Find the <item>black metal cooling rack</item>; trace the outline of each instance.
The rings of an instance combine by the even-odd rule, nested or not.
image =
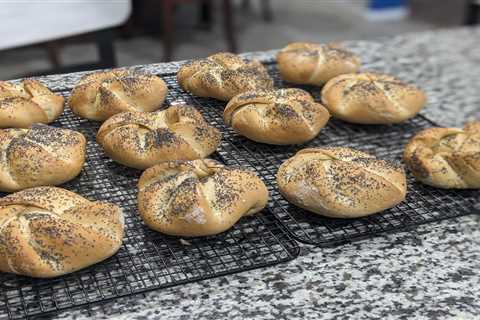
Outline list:
[[[145,227],[136,211],[137,182],[141,172],[117,164],[105,156],[95,142],[95,137],[99,124],[76,117],[67,109],[60,119],[53,124],[82,132],[87,138],[87,160],[80,176],[63,186],[90,199],[109,201],[119,205],[124,209],[126,231],[123,245],[117,254],[103,262],[75,273],[53,279],[33,279],[0,272],[0,320],[32,318],[43,315],[81,306],[89,307],[93,304],[152,290],[191,282],[289,261],[298,255],[299,247],[282,225],[266,210],[259,214],[241,219],[233,228],[217,236],[181,239],[160,234]],[[217,154],[213,157],[221,160]],[[59,92],[66,96],[67,92]]]
[[[175,74],[159,74],[167,83],[170,91],[165,104],[188,103],[197,106],[208,122],[221,130],[224,138],[215,157],[227,164],[245,166],[257,171],[267,184],[271,198],[268,209],[256,216],[244,218],[229,231],[214,237],[193,238],[183,242],[179,238],[165,236],[145,228],[136,212],[136,182],[141,172],[115,164],[100,151],[94,142],[98,124],[74,116],[68,111],[54,124],[80,131],[89,139],[86,165],[80,176],[64,186],[91,199],[105,200],[120,204],[124,209],[126,216],[126,234],[123,246],[115,256],[89,268],[60,278],[40,280],[0,273],[0,320],[30,318],[81,306],[89,307],[94,304],[152,290],[270,265],[290,260],[298,255],[299,249],[284,228],[300,241],[321,246],[331,246],[417,225],[472,213],[477,195],[472,191],[443,191],[418,184],[409,175],[409,193],[405,202],[390,210],[366,218],[349,220],[322,218],[291,205],[278,193],[275,178],[279,165],[302,148],[327,145],[348,146],[360,149],[383,158],[399,159],[405,142],[418,130],[436,125],[421,115],[401,125],[389,126],[359,126],[331,120],[316,139],[305,145],[291,146],[274,146],[256,143],[240,136],[224,125],[222,116],[225,103],[212,99],[195,97],[183,91],[177,84]],[[280,80],[274,64],[267,65],[278,87],[290,87]],[[302,87],[319,99],[320,89],[312,87]],[[58,92],[66,96],[68,92]]]
[[[285,146],[277,146],[257,143],[241,136],[225,126],[222,119],[225,103],[212,99],[194,97],[178,88],[174,74],[161,75],[170,87],[172,97],[176,100],[199,106],[207,120],[221,129],[224,137],[223,146],[219,152],[224,162],[230,165],[241,165],[255,170],[267,184],[270,191],[271,200],[269,204],[270,209],[298,241],[325,247],[337,245],[374,236],[384,232],[396,231],[427,223],[479,212],[473,206],[480,201],[478,190],[442,190],[420,184],[408,173],[408,192],[406,200],[392,209],[368,217],[356,219],[332,219],[313,214],[288,203],[278,191],[275,176],[280,165],[298,151],[306,147],[331,146],[346,146],[367,152],[381,158],[400,161],[406,143],[417,131],[437,125],[425,117],[420,115],[402,124],[387,126],[373,126],[349,124],[333,118],[314,140],[303,145]],[[271,62],[266,64],[277,88],[286,87],[300,87],[308,91],[318,100],[320,99],[320,89],[315,87],[293,85],[283,82],[280,78],[275,64]]]

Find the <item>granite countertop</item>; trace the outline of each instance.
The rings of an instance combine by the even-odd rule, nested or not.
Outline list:
[[[412,231],[385,235],[333,248],[324,249],[302,245],[300,256],[295,260],[285,264],[161,290],[130,298],[125,298],[92,308],[89,312],[75,310],[56,315],[55,319],[158,319],[337,319],[445,319],[478,319],[480,310],[480,215],[469,216],[422,226]],[[472,29],[458,29],[412,34],[371,42],[347,42],[347,46],[359,54],[364,62],[365,69],[391,73],[404,80],[415,83],[428,92],[429,102],[423,113],[444,126],[460,126],[467,120],[480,119],[480,83],[477,78],[480,73],[480,28]],[[52,88],[72,87],[80,74],[63,76],[51,76],[43,78]],[[179,64],[156,64],[137,67],[146,71],[168,70],[174,72]],[[274,51],[246,55],[263,59],[272,59]]]

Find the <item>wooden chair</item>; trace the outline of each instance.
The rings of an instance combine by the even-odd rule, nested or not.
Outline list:
[[[46,49],[49,61],[52,66],[51,69],[32,72],[25,75],[20,75],[23,77],[38,76],[43,75],[69,73],[73,72],[94,70],[101,69],[113,68],[117,67],[117,60],[114,46],[115,34],[114,29],[106,29],[78,36],[68,37],[39,44]],[[66,65],[63,64],[60,58],[62,47],[70,42],[74,43],[81,42],[87,42],[92,43],[96,46],[98,54],[98,60],[80,64]]]

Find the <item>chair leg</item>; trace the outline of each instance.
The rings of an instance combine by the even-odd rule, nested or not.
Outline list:
[[[171,61],[173,56],[173,4],[174,6],[173,0],[162,0],[162,28],[164,47],[164,54],[163,61]]]
[[[117,67],[117,64],[114,45],[115,34],[113,29],[105,29],[107,30],[98,31],[87,35],[90,43],[95,43],[97,48],[99,57],[98,61],[94,61],[80,64],[68,65],[61,65],[58,51],[64,40],[68,42],[67,38],[57,40],[47,43],[41,44],[48,49],[49,58],[53,66],[53,67],[46,70],[42,70],[21,75],[18,77],[29,77],[56,74],[69,73],[83,71],[102,69],[113,68]]]
[[[47,51],[49,61],[53,68],[56,68],[60,67],[61,63],[60,58],[60,49],[59,42],[57,41],[51,41],[44,44]]]
[[[130,1],[131,3],[132,8],[131,9],[131,13],[128,19],[124,24],[124,25],[120,27],[120,36],[125,39],[129,39],[133,37],[135,35],[136,27],[137,23],[139,19],[139,13],[142,12],[144,3],[141,1]]]
[[[202,29],[206,30],[210,30],[212,27],[213,17],[212,12],[213,14],[213,10],[212,1],[210,0],[201,0],[199,4],[199,27]]]
[[[262,9],[262,14],[264,21],[270,22],[273,21],[273,13],[270,0],[260,0]]]
[[[113,68],[117,66],[117,62],[116,57],[114,45],[114,34],[113,30],[109,29],[110,30],[106,30],[96,33],[96,42],[99,55],[99,60],[100,58],[99,64],[101,68]]]
[[[133,37],[134,33],[134,17],[132,16],[130,16],[126,22],[119,28],[120,30],[120,36],[125,39],[129,39]]]
[[[475,25],[479,23],[480,13],[480,5],[475,3],[474,2],[474,1],[469,0],[468,2],[467,0],[467,5],[465,19],[464,24],[467,25]]]
[[[234,27],[234,17],[232,5],[231,0],[223,0],[223,13],[224,25],[224,29],[226,33],[226,37],[228,45],[228,48],[230,52],[237,52],[237,46]]]

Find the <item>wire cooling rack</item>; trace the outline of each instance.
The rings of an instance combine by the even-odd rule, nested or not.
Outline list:
[[[87,138],[87,160],[80,176],[63,186],[90,199],[109,201],[120,205],[124,211],[126,232],[123,245],[117,254],[103,262],[75,273],[53,279],[33,279],[0,272],[0,320],[32,318],[42,315],[80,306],[89,307],[93,304],[148,291],[276,264],[291,260],[299,254],[299,248],[296,242],[280,223],[268,212],[268,208],[259,214],[241,219],[232,229],[216,236],[181,239],[177,237],[171,237],[152,231],[143,225],[136,209],[137,182],[141,172],[117,164],[105,156],[95,142],[95,137],[99,124],[76,117],[67,109],[60,119],[53,124],[82,132]],[[222,161],[217,153],[213,158]],[[66,97],[68,92],[59,92]],[[176,89],[171,89],[173,95]],[[173,100],[171,94],[168,99]],[[222,150],[224,144],[218,149]]]
[[[221,129],[224,135],[223,146],[219,152],[224,162],[230,165],[241,165],[255,170],[267,184],[270,191],[271,200],[269,204],[270,209],[298,241],[325,247],[337,245],[374,236],[384,232],[401,230],[422,224],[479,212],[473,205],[480,202],[478,190],[442,190],[420,184],[408,173],[408,193],[405,201],[393,208],[368,217],[356,219],[337,219],[322,217],[299,208],[286,201],[278,191],[275,176],[280,165],[298,151],[308,147],[333,146],[345,146],[364,151],[381,158],[397,161],[401,161],[403,150],[406,143],[417,131],[437,125],[423,116],[420,115],[402,124],[388,126],[384,125],[356,125],[332,119],[314,140],[302,145],[278,146],[257,143],[241,136],[223,124],[223,111],[225,103],[212,99],[194,97],[178,88],[174,74],[162,76],[171,89],[172,97],[178,101],[199,106],[207,120]],[[276,87],[300,87],[310,92],[316,100],[320,100],[320,89],[315,87],[292,85],[284,82],[280,79],[276,65],[272,63],[266,63],[269,72],[274,79]]]
[[[186,239],[165,236],[150,230],[143,225],[136,211],[136,185],[140,172],[117,164],[107,158],[94,142],[98,124],[76,117],[67,110],[55,125],[70,128],[84,133],[88,139],[86,164],[80,176],[63,186],[91,199],[111,201],[122,206],[126,215],[126,233],[123,246],[115,256],[101,263],[69,275],[53,279],[33,279],[7,274],[0,274],[0,320],[9,319],[35,318],[40,315],[83,306],[89,307],[94,304],[143,292],[270,265],[290,260],[298,256],[299,248],[290,235],[302,242],[323,246],[330,246],[430,222],[472,213],[476,198],[474,191],[443,191],[418,184],[409,176],[409,192],[406,201],[392,209],[366,218],[349,220],[323,218],[291,205],[278,193],[275,178],[279,165],[304,147],[332,145],[353,147],[383,158],[399,160],[405,143],[416,131],[435,125],[421,115],[401,125],[389,126],[362,126],[331,120],[316,139],[305,145],[289,146],[274,146],[256,143],[240,136],[224,125],[222,116],[225,103],[212,99],[194,97],[179,88],[174,74],[159,74],[167,83],[170,91],[165,104],[184,103],[196,105],[208,122],[221,130],[223,134],[223,140],[214,158],[230,165],[241,165],[255,170],[267,184],[271,198],[268,208],[260,214],[243,219],[230,230],[218,236]],[[268,64],[269,71],[274,78],[278,88],[291,86],[280,81],[275,64]],[[320,92],[318,88],[302,87],[319,99]],[[67,91],[58,93],[68,96]]]

